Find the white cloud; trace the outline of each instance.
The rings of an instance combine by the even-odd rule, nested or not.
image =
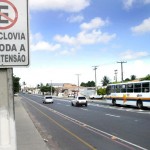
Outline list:
[[[128,10],[128,9],[132,8],[135,4],[140,4],[138,5],[144,4],[145,5],[150,4],[150,0],[123,0],[123,2],[124,8]]]
[[[150,55],[148,52],[144,51],[135,52],[131,50],[128,50],[124,52],[121,54],[122,59],[128,60],[142,58],[140,57],[145,57]]]
[[[77,50],[73,48],[65,49],[65,47],[63,51],[62,49],[60,52],[57,53],[60,55],[71,55]]]
[[[134,33],[143,33],[150,32],[150,18],[146,18],[148,19],[142,20],[144,21],[140,24],[136,26],[131,28],[131,31]]]
[[[34,51],[44,51],[42,50],[47,51],[55,51],[59,49],[61,47],[60,44],[51,44],[47,42],[43,41],[41,41],[35,44],[31,44],[31,50]]]
[[[107,43],[112,40],[116,37],[116,34],[113,34],[103,33],[100,31],[93,30],[93,31],[88,33],[86,32],[79,32],[76,37],[71,37],[68,35],[63,36],[59,35],[57,35],[53,38],[58,42],[59,42],[70,45],[78,46],[91,44],[102,43]]]
[[[146,4],[150,4],[150,0],[144,0],[145,5]]]
[[[77,43],[80,43],[82,45],[89,44],[102,43],[106,43],[110,41],[116,37],[116,34],[113,34],[111,35],[107,33],[103,33],[99,30],[94,30],[90,32],[81,32],[78,34],[76,40],[77,38]]]
[[[93,19],[88,23],[84,23],[80,25],[80,27],[82,30],[75,36],[63,35],[65,36],[57,35],[53,38],[58,42],[59,42],[70,45],[77,46],[92,44],[99,43],[106,43],[110,41],[116,37],[116,34],[112,34],[104,33],[100,30],[100,27],[105,26],[108,22],[109,21],[105,21],[100,18],[97,18],[99,17]]]
[[[61,46],[60,44],[52,44],[43,40],[43,37],[41,33],[37,33],[33,34],[31,32],[30,37],[30,43],[31,47],[30,45],[31,51],[54,51],[58,50]]]
[[[97,17],[93,19],[88,23],[82,23],[80,26],[81,29],[85,31],[99,28],[106,25],[107,23],[108,25],[108,20],[102,20],[101,18]]]
[[[43,39],[43,35],[42,37],[41,33],[32,34],[31,32],[30,37],[30,41],[31,43],[35,43],[41,41]]]
[[[57,42],[64,43],[71,45],[75,45],[76,44],[76,40],[75,37],[71,37],[68,35],[60,36],[62,35],[56,35],[54,38]]]
[[[50,43],[44,40],[43,39],[43,35],[42,37],[41,33],[31,34],[30,38],[31,42],[31,50],[34,51],[55,51],[60,50],[60,46],[61,47],[61,51],[58,53],[63,55],[68,54],[70,54],[76,50],[69,50],[70,49],[78,49],[83,45],[93,44],[100,43],[106,43],[112,40],[116,37],[116,34],[112,34],[104,33],[99,28],[108,24],[108,22],[107,20],[103,20],[100,18],[97,17],[93,19],[88,23],[82,23],[80,27],[82,30],[74,36],[64,35],[65,36],[59,35],[55,35],[54,38],[54,40],[58,43],[54,44]],[[64,50],[61,44],[60,43],[61,43],[65,44],[65,48]],[[73,48],[70,46],[74,46],[74,48]],[[68,49],[67,51],[66,48]]]
[[[84,19],[83,15],[75,15],[77,16],[73,15],[69,17],[68,16],[67,21],[71,23],[78,22],[80,22],[84,20]]]
[[[55,10],[53,11],[59,10],[67,12],[78,12],[84,9],[90,5],[90,0],[30,0],[29,3],[31,10]]]
[[[131,8],[133,4],[136,0],[124,0],[123,2],[125,10],[126,9],[127,9]]]
[[[64,50],[59,53],[62,55],[68,55],[69,53],[69,51],[68,50]]]

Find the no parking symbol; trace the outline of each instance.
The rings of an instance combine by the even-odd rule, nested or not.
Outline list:
[[[6,67],[6,68],[18,66],[28,66],[29,64],[29,35],[28,16],[28,0],[0,0],[0,68],[2,68]]]
[[[18,12],[15,6],[8,0],[0,0],[0,30],[3,30],[11,28],[17,21],[18,17]]]

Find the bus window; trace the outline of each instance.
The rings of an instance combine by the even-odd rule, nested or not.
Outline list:
[[[141,83],[134,83],[134,92],[137,93],[141,92]]]
[[[121,90],[120,86],[121,85],[116,85],[116,93],[120,93],[120,88]]]
[[[121,86],[121,91],[122,93],[126,93],[126,86],[127,85],[123,84]]]
[[[150,91],[149,88],[149,82],[144,82],[146,83],[142,83],[142,92],[149,92]]]
[[[127,84],[127,92],[129,93],[133,93],[133,84]]]
[[[116,92],[115,85],[112,85],[111,88],[111,93],[115,93]]]

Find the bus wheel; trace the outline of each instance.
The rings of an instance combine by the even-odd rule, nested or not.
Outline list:
[[[112,101],[112,105],[115,106],[116,104],[116,100],[114,98]]]
[[[143,104],[141,100],[138,100],[137,102],[137,106],[140,110],[141,109],[143,108]]]

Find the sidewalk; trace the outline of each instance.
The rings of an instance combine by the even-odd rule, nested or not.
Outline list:
[[[28,115],[22,104],[20,100],[20,98],[19,96],[14,98],[15,104],[15,114],[16,128],[17,146],[17,150],[48,150],[48,148],[43,140],[41,136],[35,127],[32,121]]]

